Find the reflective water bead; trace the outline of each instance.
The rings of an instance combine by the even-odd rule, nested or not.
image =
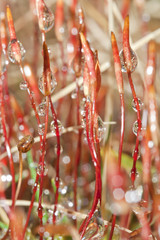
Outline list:
[[[44,171],[43,174],[45,177],[47,175],[48,171],[47,166],[46,168],[46,163],[44,163],[44,170],[43,167],[42,163],[40,163],[37,168],[37,174],[42,175],[42,169]]]
[[[39,89],[44,96],[45,94],[45,86],[46,82],[45,84],[43,73],[42,75],[39,79],[38,83]],[[57,84],[56,80],[52,72],[51,71],[50,80],[50,94],[53,92]]]
[[[20,82],[19,86],[21,90],[27,90],[28,85],[26,81],[21,81],[23,82]]]
[[[54,136],[56,136],[56,130],[55,123],[53,120],[50,125],[50,129]],[[59,131],[59,135],[61,135],[63,132],[64,128],[61,122],[59,121],[61,120],[57,120],[58,127]]]
[[[138,63],[137,57],[135,53],[132,49],[130,49],[131,53],[131,57],[132,67],[131,72],[135,71],[136,68]],[[127,72],[126,63],[124,59],[124,55],[123,48],[119,53],[121,64],[121,71],[126,73]]]
[[[136,153],[137,155],[137,159],[141,158],[140,157],[140,151],[138,149],[138,151],[134,149],[133,148],[132,156],[133,158]]]
[[[41,31],[45,31],[46,32],[50,31],[54,24],[54,16],[53,14],[43,1],[37,1],[37,8],[38,12],[37,12],[38,14],[39,26],[41,30]]]
[[[40,103],[37,109],[39,117],[40,116],[45,116],[46,110],[46,104],[47,103],[43,102],[41,103]]]
[[[74,99],[78,98],[77,97],[77,93],[75,89],[71,94],[71,98]]]
[[[39,124],[38,127],[38,131],[39,135],[44,135],[45,128],[45,124],[43,123],[44,124]]]
[[[136,104],[134,98],[132,101],[132,107],[135,112],[137,112]],[[140,110],[142,110],[143,104],[140,98],[138,98],[138,101]]]
[[[134,134],[137,136],[138,128],[139,128],[138,125],[138,121],[136,120],[133,125],[133,129],[132,129]]]
[[[57,153],[57,143],[54,147],[54,151],[56,155]],[[64,152],[63,151],[63,148],[61,144],[60,146],[60,153]]]
[[[13,50],[12,44],[14,43],[9,42],[8,47],[8,57],[11,62],[14,63],[16,62],[15,54],[16,54]],[[22,44],[18,39],[17,42],[19,45],[20,49],[21,59],[24,60],[24,57],[26,52]]]
[[[102,120],[100,116],[99,115],[97,121],[98,119],[98,134],[97,132],[98,136],[99,141],[101,141],[103,139],[106,129]]]

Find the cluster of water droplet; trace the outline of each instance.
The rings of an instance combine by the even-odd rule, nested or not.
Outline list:
[[[38,166],[37,169],[37,175],[38,173],[41,177],[43,171],[43,175],[46,176],[48,172],[48,167],[47,169],[46,164],[44,161],[44,166],[41,162]]]

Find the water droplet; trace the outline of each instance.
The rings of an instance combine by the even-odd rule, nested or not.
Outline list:
[[[106,129],[102,120],[100,116],[99,115],[97,120],[98,122],[98,132],[97,129],[95,129],[94,138],[96,135],[96,131],[97,131],[97,135],[100,142],[103,138],[106,130]]]
[[[44,135],[45,127],[45,123],[41,124],[39,124],[38,127],[38,131],[39,135]]]
[[[136,151],[138,150],[133,149],[132,156],[133,158],[135,154],[137,155],[137,159],[141,158],[140,157],[140,150]]]
[[[50,76],[50,94],[53,93],[54,90],[57,84],[56,80],[52,72],[51,71],[49,78]],[[39,89],[44,96],[45,94],[45,86],[46,82],[45,84],[43,73],[39,80],[38,85],[39,85]]]
[[[40,163],[37,168],[37,175],[38,173],[41,177],[42,173],[42,169],[44,171],[43,174],[45,177],[47,175],[48,171],[47,166],[46,168],[46,163],[44,163],[44,170],[43,167],[42,163]]]
[[[138,121],[136,120],[133,125],[133,129],[132,129],[134,134],[137,136],[138,129],[139,129],[138,125]]]
[[[0,165],[0,192],[2,192],[6,190],[10,184],[11,180],[12,182],[12,177],[9,173],[9,171],[7,167],[5,165],[1,164]]]
[[[19,40],[15,41],[19,44],[19,49],[20,47],[20,56],[17,55],[19,55],[18,53],[15,53],[17,52],[13,50],[13,45],[11,44],[15,44],[17,43],[13,43],[9,42],[8,47],[8,57],[11,62],[14,63],[17,61],[16,56],[18,56],[19,59],[20,57],[22,61],[23,59],[24,61],[25,52],[26,52],[22,44]]]
[[[75,89],[71,94],[71,98],[74,99],[78,98],[77,97],[77,93]]]
[[[46,104],[47,103],[43,102],[41,103],[40,103],[37,109],[39,117],[40,116],[45,116],[46,110]]]
[[[56,122],[52,121],[50,125],[50,129],[54,136],[56,136],[56,128],[54,123]],[[61,135],[63,132],[64,128],[61,122],[59,121],[61,120],[57,120],[58,127],[59,131],[59,135]]]
[[[135,71],[136,68],[138,63],[137,57],[135,53],[132,49],[130,49],[131,53],[131,57],[132,67],[131,72]],[[121,63],[121,71],[126,73],[127,72],[126,63],[124,59],[124,56],[123,49],[122,49],[119,54]]]
[[[21,81],[19,86],[21,90],[27,90],[28,85],[26,81],[22,81],[22,83]]]
[[[105,228],[104,225],[103,218],[102,220],[99,208],[98,210],[96,210],[92,218],[91,218],[90,222],[82,239],[85,240],[89,239],[98,240],[102,239],[102,237],[104,233]]]
[[[132,101],[132,107],[135,112],[137,112],[135,100],[134,102],[134,98]],[[142,110],[143,104],[140,98],[138,98],[138,101],[140,110]]]
[[[38,8],[40,9],[38,9],[39,11],[38,12],[39,26],[41,30],[47,32],[51,30],[54,24],[54,16],[52,12],[50,10],[46,5],[44,2],[40,2]]]
[[[63,181],[60,179],[59,186],[59,190],[58,188],[60,194],[61,193],[63,195],[65,195],[66,194],[68,189],[67,185],[65,185]]]
[[[56,155],[57,153],[57,143],[54,147],[54,151]],[[60,153],[64,152],[63,151],[63,148],[61,144],[60,146]]]

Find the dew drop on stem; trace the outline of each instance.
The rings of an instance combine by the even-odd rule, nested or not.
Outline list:
[[[45,116],[46,110],[46,104],[47,103],[43,102],[41,103],[40,103],[37,109],[39,117],[40,116]]]
[[[134,98],[132,101],[132,108],[136,113],[137,111],[136,104]],[[140,110],[142,110],[143,104],[140,98],[138,98],[138,101]]]
[[[134,134],[137,136],[138,128],[139,128],[137,119],[133,124],[133,129],[132,129]]]
[[[54,151],[56,155],[57,153],[57,143],[54,147]],[[60,153],[64,152],[63,151],[63,148],[61,144],[60,146]]]
[[[46,163],[44,163],[44,169],[42,163],[40,163],[37,168],[37,175],[38,173],[41,177],[42,173],[43,170],[43,175],[46,176],[48,172],[48,170],[46,166]]]
[[[49,83],[50,81],[50,93],[54,93],[53,92],[57,84],[56,80],[52,72],[49,74],[51,75],[46,77],[51,79],[50,80]],[[45,86],[46,82],[45,84],[43,73],[39,80],[38,85],[39,85],[39,89],[44,96],[45,94]]]
[[[44,135],[45,127],[45,123],[41,123],[43,124],[39,124],[38,127],[38,131],[39,135]]]
[[[27,90],[28,85],[26,81],[21,81],[23,82],[20,82],[19,86],[21,90]]]
[[[135,71],[136,68],[138,63],[137,57],[135,53],[132,49],[130,49],[131,53],[131,57],[132,67],[131,72]],[[124,59],[124,55],[123,48],[119,53],[121,64],[121,71],[126,73],[127,71],[126,63]]]
[[[16,62],[16,58],[15,57],[16,53],[13,49],[12,44],[14,43],[9,42],[8,47],[8,57],[11,62],[14,63]],[[18,39],[17,42],[19,45],[21,57],[21,60],[24,60],[24,57],[26,52],[22,44]]]
[[[71,98],[74,99],[78,98],[77,97],[77,93],[75,89],[71,94]]]
[[[56,136],[56,130],[55,123],[53,120],[50,124],[50,129],[54,136]],[[60,120],[57,120],[57,123],[59,131],[59,135],[61,135],[63,132],[64,128]]]

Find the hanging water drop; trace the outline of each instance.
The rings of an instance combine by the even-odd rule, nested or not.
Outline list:
[[[139,130],[138,121],[136,120],[133,125],[133,132],[137,137],[138,128]]]
[[[54,16],[52,12],[50,10],[42,0],[38,0],[36,1],[37,13],[39,22],[39,26],[41,31],[47,32],[51,30],[54,24]]]
[[[44,135],[45,128],[45,124],[43,123],[44,124],[39,124],[38,127],[38,131],[39,135]]]
[[[37,168],[37,175],[38,173],[41,177],[42,173],[43,170],[43,175],[46,176],[48,172],[48,170],[46,166],[46,163],[44,163],[44,168],[42,164],[43,163],[40,163]]]
[[[56,136],[56,130],[55,123],[53,120],[50,125],[50,129],[54,136]],[[59,121],[61,120],[57,120],[57,123],[59,131],[59,135],[61,135],[63,132],[64,128],[61,122]]]
[[[132,153],[132,157],[134,157],[136,154],[136,159],[139,159],[140,157],[140,152],[138,148],[138,150],[134,149]]]
[[[78,98],[77,97],[77,93],[75,89],[71,94],[71,98],[74,99]]]
[[[135,71],[136,68],[138,63],[137,57],[135,53],[131,48],[130,50],[131,54],[131,58],[132,66],[131,72]],[[124,55],[123,48],[119,53],[121,64],[121,71],[126,73],[127,72],[126,63],[124,59]]]
[[[28,86],[27,82],[25,81],[21,81],[23,82],[20,82],[19,86],[21,90],[27,90]]]
[[[97,120],[98,122],[98,132],[97,129],[95,129],[94,137],[96,137],[96,133],[99,140],[100,141],[103,139],[106,129],[102,120],[100,116],[99,115]],[[97,133],[95,132],[97,131]]]
[[[39,117],[40,116],[45,116],[46,110],[46,104],[47,103],[43,102],[41,103],[40,103],[37,109]]]
[[[57,84],[56,80],[52,72],[49,74],[51,75],[46,77],[51,79],[48,79],[48,81],[50,85],[50,94],[53,92]],[[45,83],[44,78],[43,73],[39,80],[38,85],[39,85],[39,89],[43,95],[45,95],[45,91],[46,87],[45,89],[46,81]]]
[[[9,60],[13,63],[15,63],[17,60],[16,56],[18,56],[18,58],[21,58],[21,60],[24,60],[24,57],[26,52],[22,44],[18,39],[15,43],[9,42],[8,47],[8,56]],[[11,44],[16,44],[16,42],[18,43],[19,47],[19,49],[18,48],[16,45],[15,50],[13,49],[13,45]],[[19,52],[18,51],[20,49],[20,55],[19,57]]]
[[[137,112],[136,104],[134,98],[132,101],[132,107],[135,112]],[[140,110],[142,110],[143,104],[140,98],[138,98],[138,102]]]
[[[54,151],[56,155],[58,150],[57,144],[54,146]],[[60,153],[64,152],[63,151],[63,148],[61,144],[60,146]]]

